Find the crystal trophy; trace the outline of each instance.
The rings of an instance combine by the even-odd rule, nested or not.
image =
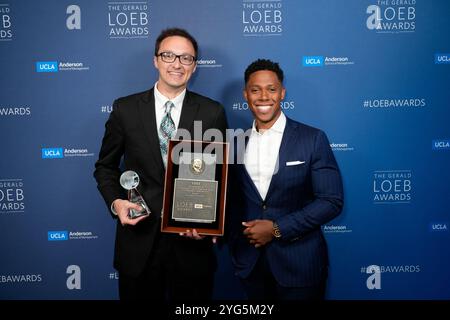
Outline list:
[[[141,216],[148,215],[151,213],[144,199],[138,191],[137,187],[139,184],[139,177],[137,173],[133,171],[129,170],[122,173],[120,177],[120,183],[122,187],[128,191],[128,200],[133,203],[139,204],[142,208],[142,210],[130,209],[128,215],[132,219],[137,218]]]

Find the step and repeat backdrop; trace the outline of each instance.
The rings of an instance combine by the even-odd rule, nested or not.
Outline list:
[[[118,275],[112,266],[115,224],[96,188],[93,172],[104,130],[114,99],[151,88],[158,78],[153,63],[154,40],[162,29],[175,26],[186,28],[197,38],[200,48],[197,69],[189,88],[219,101],[224,105],[231,128],[248,128],[253,118],[242,95],[244,69],[256,58],[267,58],[279,62],[285,72],[287,95],[281,106],[287,116],[325,130],[343,175],[345,192],[345,207],[341,215],[322,227],[329,245],[330,263],[327,299],[450,299],[450,186],[450,15],[450,2],[445,0],[318,0],[199,0],[195,1],[159,0],[130,1],[46,0],[38,1],[0,0],[0,299],[117,299]],[[216,248],[219,264],[214,292],[215,299],[245,299],[242,287],[233,274],[227,245]]]

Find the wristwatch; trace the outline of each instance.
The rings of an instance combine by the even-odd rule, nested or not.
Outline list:
[[[277,223],[275,221],[273,224],[273,228],[272,233],[275,238],[281,238],[281,232]]]

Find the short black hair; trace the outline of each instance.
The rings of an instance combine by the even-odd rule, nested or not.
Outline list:
[[[197,58],[198,50],[198,46],[197,42],[194,37],[190,34],[184,29],[178,28],[169,28],[162,31],[156,40],[155,45],[155,49],[154,53],[156,57],[157,56],[159,52],[161,42],[165,39],[172,36],[178,36],[183,37],[187,39],[192,43],[195,53],[195,58]]]
[[[281,83],[283,83],[284,77],[284,76],[283,72],[278,63],[272,61],[267,59],[258,59],[250,64],[246,69],[244,79],[245,77],[245,85],[248,82],[250,75],[254,73],[254,72],[266,70],[275,72],[277,76],[277,77]]]

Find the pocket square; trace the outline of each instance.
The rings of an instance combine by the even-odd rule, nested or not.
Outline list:
[[[287,163],[286,161],[286,166],[291,166],[300,165],[305,163],[305,161],[288,161]]]

